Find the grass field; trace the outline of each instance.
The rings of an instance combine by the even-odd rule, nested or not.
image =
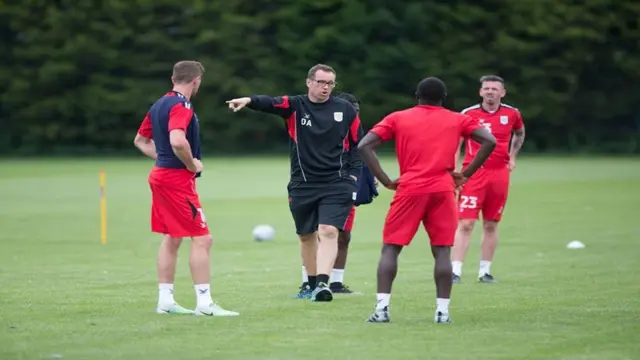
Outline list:
[[[431,322],[435,305],[431,255],[422,231],[403,254],[392,300],[392,324],[365,324],[375,302],[375,272],[380,248],[381,228],[391,193],[385,190],[373,204],[359,209],[345,282],[365,295],[338,297],[331,303],[314,303],[291,299],[301,279],[298,247],[286,200],[288,161],[284,159],[206,159],[205,174],[198,184],[205,211],[215,239],[212,259],[214,296],[223,306],[241,313],[237,318],[168,317],[154,314],[157,290],[155,267],[158,236],[149,233],[149,191],[145,180],[151,163],[137,160],[0,160],[0,359],[277,359],[608,359],[640,359],[640,216],[640,159],[522,159],[513,175],[510,199],[501,228],[501,243],[492,269],[500,284],[491,285],[476,284],[480,232],[475,233],[472,248],[464,266],[463,283],[454,287],[451,314],[455,323],[438,327]],[[188,271],[187,248],[181,250],[175,298],[188,308],[195,305],[195,297]],[[107,169],[108,223],[108,245],[100,245],[98,169]],[[270,243],[254,243],[250,237],[253,224],[270,223],[278,229],[277,239]],[[569,250],[564,247],[571,239],[585,242],[586,249]],[[394,162],[387,160],[387,167],[396,173]]]

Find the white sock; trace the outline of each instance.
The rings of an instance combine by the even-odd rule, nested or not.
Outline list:
[[[441,298],[437,298],[436,300],[436,304],[437,308],[436,310],[437,312],[441,312],[444,314],[448,314],[449,312],[449,307],[450,299]]]
[[[343,269],[333,269],[331,274],[331,278],[330,282],[332,283],[335,282],[339,283],[343,283],[344,278],[344,274],[345,270]]]
[[[158,303],[164,305],[173,305],[175,302],[173,292],[173,284],[161,283],[159,285],[159,294]]]
[[[377,295],[377,299],[376,310],[381,310],[390,305],[390,298],[391,294],[385,293],[378,293]]]
[[[304,283],[308,283],[308,274],[306,270],[305,266],[302,266],[302,282]]]
[[[486,274],[490,274],[491,261],[489,261],[481,260],[480,263],[479,273],[479,277],[481,277],[485,275]]]
[[[210,291],[210,284],[199,284],[194,286],[197,298],[197,306],[200,307],[207,307],[213,302]]]
[[[458,275],[456,276],[461,276],[462,266],[462,262],[460,261],[452,261],[452,265],[453,271],[452,269],[453,274]]]

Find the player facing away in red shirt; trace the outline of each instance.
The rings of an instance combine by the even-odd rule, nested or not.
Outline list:
[[[404,246],[408,247],[422,222],[430,240],[432,253],[435,260],[434,275],[437,295],[434,322],[439,323],[450,323],[449,306],[452,284],[452,274],[449,248],[453,245],[458,218],[455,190],[476,172],[493,151],[497,140],[473,118],[443,108],[442,104],[446,96],[446,85],[439,78],[429,77],[421,81],[417,87],[418,105],[408,109],[391,113],[371,129],[358,146],[363,160],[377,179],[387,188],[396,191],[387,214],[384,226],[382,252],[377,271],[377,302],[374,313],[369,317],[368,322],[390,322],[389,307],[392,284],[396,276],[398,257]],[[400,170],[400,178],[392,181],[382,169],[374,151],[375,147],[395,138],[395,148]],[[483,144],[473,160],[461,173],[455,172],[454,157],[460,137],[471,138]]]
[[[521,113],[514,107],[501,103],[501,99],[506,95],[503,78],[493,75],[487,75],[480,79],[481,86],[479,93],[483,100],[481,104],[467,108],[461,112],[475,118],[497,138],[497,147],[483,166],[462,188],[459,198],[459,222],[452,257],[453,283],[460,283],[462,271],[462,265],[468,249],[475,222],[482,210],[483,230],[478,281],[484,283],[496,283],[490,268],[497,245],[497,229],[506,204],[509,186],[510,174],[515,168],[515,159],[525,140],[525,130]],[[480,145],[471,140],[461,141],[460,146],[465,145],[463,166],[469,164],[477,152]],[[455,158],[457,164],[459,157],[459,151]]]
[[[205,68],[197,61],[182,61],[174,64],[172,79],[174,86],[171,91],[160,98],[152,105],[142,123],[135,138],[134,143],[144,154],[157,161],[149,174],[148,180],[152,194],[151,217],[151,232],[163,234],[158,256],[157,267],[159,287],[159,295],[156,312],[162,314],[190,314],[210,316],[237,316],[237,312],[229,311],[222,308],[213,301],[210,291],[210,249],[212,240],[196,188],[195,180],[203,170],[200,153],[199,122],[190,100],[198,91]],[[195,311],[185,309],[174,300],[173,287],[178,251],[183,237],[191,237],[190,267],[197,300]]]

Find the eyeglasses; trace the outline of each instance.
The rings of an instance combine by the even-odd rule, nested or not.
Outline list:
[[[332,81],[323,80],[309,79],[313,81],[314,81],[321,86],[328,86],[332,88],[336,86],[337,84],[336,82]]]

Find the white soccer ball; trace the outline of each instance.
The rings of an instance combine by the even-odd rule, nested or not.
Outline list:
[[[254,227],[252,232],[253,236],[253,239],[260,242],[265,241],[270,241],[274,239],[275,235],[275,230],[272,226],[268,225],[259,225]]]

